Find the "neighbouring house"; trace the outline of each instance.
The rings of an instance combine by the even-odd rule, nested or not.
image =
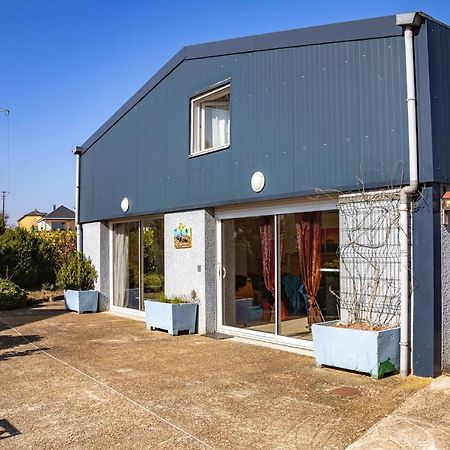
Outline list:
[[[450,368],[450,240],[445,193],[450,183],[450,27],[422,13],[411,13],[201,44],[183,48],[77,150],[79,246],[96,264],[103,309],[142,318],[144,300],[164,291],[166,295],[189,295],[194,289],[199,302],[198,332],[218,332],[312,351],[313,344],[308,322],[311,305],[319,318],[327,321],[349,314],[348,307],[338,302],[379,286],[383,287],[356,307],[363,318],[372,312],[402,325],[402,347],[414,375],[435,376]],[[361,252],[344,252],[351,242],[358,242]],[[371,238],[362,243],[361,234]]]
[[[55,205],[53,211],[47,214],[43,217],[38,220],[37,224],[37,228],[39,231],[60,230],[75,230],[75,212],[63,205],[57,207],[57,209]]]
[[[24,228],[30,231],[33,231],[38,229],[38,224],[39,220],[40,220],[47,215],[47,213],[38,211],[37,209],[34,209],[17,220],[17,226],[21,228]]]

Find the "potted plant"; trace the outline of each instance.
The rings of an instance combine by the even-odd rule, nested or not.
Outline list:
[[[194,334],[196,330],[197,308],[198,306],[195,291],[192,291],[190,300],[186,297],[167,297],[161,294],[156,300],[145,300],[145,317],[148,330],[159,329],[166,330],[170,335],[177,336],[179,331],[183,331],[187,330],[190,334]]]
[[[400,301],[400,286],[398,276],[400,264],[400,255],[398,243],[400,230],[399,223],[398,200],[395,192],[365,193],[356,196],[340,196],[340,293],[331,292],[338,298],[339,312],[339,320],[312,324],[313,345],[317,364],[370,373],[373,378],[379,378],[386,374],[398,372],[400,363],[400,330],[399,323]]]
[[[386,374],[399,372],[399,351],[400,327],[371,327],[366,323],[362,322],[352,323],[343,323],[337,321],[312,324],[313,343],[316,362],[319,367],[323,365],[368,373],[374,378],[378,379]]]
[[[76,311],[79,313],[88,312],[96,312],[98,308],[98,291],[94,290],[95,281],[97,280],[97,273],[90,259],[85,257],[82,253],[76,252],[68,261],[63,264],[58,273],[56,283],[59,288],[64,290],[65,309]]]

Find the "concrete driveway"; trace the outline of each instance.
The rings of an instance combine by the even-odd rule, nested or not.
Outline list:
[[[429,382],[412,377],[402,380],[397,376],[376,381],[369,377],[343,371],[316,368],[313,358],[274,349],[245,344],[233,339],[219,340],[201,336],[170,336],[162,332],[148,332],[143,323],[105,313],[80,315],[63,310],[61,301],[27,309],[0,312],[0,447],[11,448],[215,448],[219,449],[242,448],[344,448],[356,440],[381,419],[399,407],[408,398]]]

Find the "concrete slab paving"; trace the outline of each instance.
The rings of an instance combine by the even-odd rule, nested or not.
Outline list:
[[[409,398],[430,382],[413,377],[403,380],[396,376],[380,380],[349,372],[317,368],[312,358],[279,350],[246,344],[232,339],[217,340],[197,335],[172,337],[162,332],[149,332],[143,323],[106,313],[81,315],[63,310],[61,301],[26,309],[0,312],[0,448],[193,448],[267,448],[300,449],[323,448],[338,449],[347,447],[383,418],[399,408]]]
[[[408,399],[400,408],[371,428],[361,439],[349,446],[349,450],[390,450],[394,448],[411,449],[450,449],[450,376],[443,376],[435,380],[426,388],[419,391]]]

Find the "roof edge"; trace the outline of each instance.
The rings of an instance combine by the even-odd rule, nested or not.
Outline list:
[[[402,28],[396,24],[396,15],[357,20],[289,30],[217,41],[184,47],[178,52],[101,126],[81,145],[83,154],[155,87],[179,65],[185,60],[197,59],[225,55],[303,46],[367,39],[400,36],[403,32]]]

